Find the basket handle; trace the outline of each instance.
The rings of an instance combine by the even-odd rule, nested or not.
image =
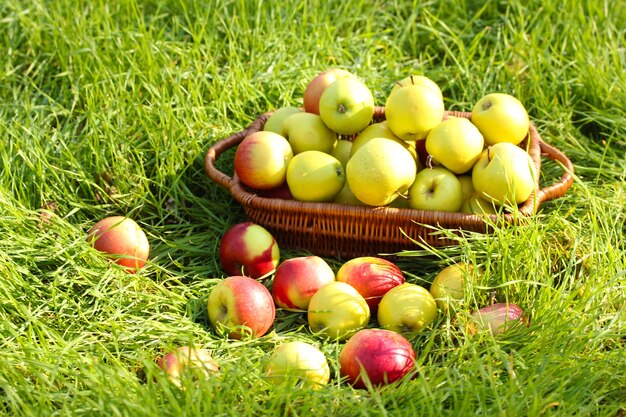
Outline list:
[[[573,183],[574,179],[572,175],[574,171],[574,167],[571,161],[564,153],[540,139],[539,142],[542,156],[545,156],[552,160],[560,162],[563,166],[564,172],[559,181],[543,188],[538,191],[537,196],[537,203],[549,201],[563,196]]]
[[[222,172],[215,166],[215,162],[220,155],[229,149],[237,146],[248,134],[248,132],[261,130],[272,112],[268,112],[260,116],[256,119],[245,129],[217,142],[209,148],[205,156],[205,172],[213,181],[230,190],[235,180],[233,178]]]

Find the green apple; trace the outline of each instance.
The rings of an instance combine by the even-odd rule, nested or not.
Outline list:
[[[457,178],[461,184],[464,202],[466,202],[469,198],[473,196],[475,192],[472,181],[471,174],[467,174],[465,175],[457,175]]]
[[[303,94],[303,100],[304,110],[309,113],[318,114],[319,116],[319,102],[322,94],[326,88],[340,78],[349,77],[355,77],[355,75],[346,70],[338,68],[330,68],[332,69],[325,70],[318,74],[310,80]]]
[[[468,199],[464,201],[460,211],[464,213],[473,214],[485,215],[486,214],[497,214],[497,210],[493,203],[484,199],[477,193],[473,193]]]
[[[348,160],[349,160],[353,143],[352,141],[344,139],[339,139],[336,143],[331,153],[331,155],[338,159],[342,164],[345,168]]]
[[[410,75],[396,82],[393,86],[391,91],[394,91],[405,86],[412,85],[421,85],[428,88],[432,89],[435,93],[443,99],[443,96],[440,88],[438,84],[431,79],[425,76],[421,75]]]
[[[438,307],[445,313],[452,312],[455,306],[464,299],[467,283],[472,279],[472,275],[475,268],[473,265],[462,262],[447,266],[439,271],[433,280],[430,287],[430,293],[434,298]]]
[[[327,384],[330,378],[330,369],[325,355],[316,347],[308,343],[300,341],[293,341],[280,344],[274,351],[265,365],[265,374],[268,380],[275,384],[280,384],[287,380],[294,380],[298,386],[307,387],[314,389],[318,389]]]
[[[486,200],[500,205],[504,204],[515,205],[526,201],[536,189],[537,175],[533,161],[529,154],[521,148],[509,142],[501,142],[486,148],[472,170],[472,179],[475,190]]]
[[[427,168],[418,172],[413,183],[409,189],[409,204],[411,208],[422,210],[433,210],[451,212],[456,212],[460,211],[463,201],[463,193],[461,185],[455,174],[442,166],[433,168]]]
[[[351,155],[354,155],[359,148],[372,139],[377,138],[386,138],[397,142],[406,148],[418,162],[417,151],[415,147],[415,143],[404,141],[399,138],[389,129],[387,121],[381,121],[383,122],[374,123],[368,126],[359,133],[354,140],[351,150]]]
[[[303,112],[297,112],[287,117],[283,123],[283,132],[284,136],[288,141],[292,149],[294,155],[301,153],[305,151],[314,150],[330,154],[335,146],[337,139],[337,134],[326,126],[320,117],[314,114]]]
[[[502,142],[509,142],[516,145],[520,143],[528,134],[530,125],[529,117],[527,111],[522,103],[515,97],[508,94],[500,93],[492,93],[484,96],[475,103],[472,110],[471,120],[481,132],[487,145],[491,145]]]
[[[320,151],[310,150],[298,154],[294,156],[287,167],[286,180],[290,191],[294,199],[301,201],[315,201],[319,202],[332,200],[342,189],[346,179],[344,169],[340,161],[331,155]]]
[[[366,326],[370,317],[370,310],[366,301],[355,288],[344,282],[335,281],[321,287],[310,299],[307,318],[311,331],[322,334],[326,338],[338,340],[345,340],[357,331]]]
[[[234,169],[237,176],[240,181],[247,186],[257,190],[266,190],[276,188],[285,182],[285,178],[287,166],[293,155],[292,149],[288,141],[282,136],[276,133],[267,131],[257,131],[244,138],[235,151],[234,164]]]
[[[408,150],[402,145],[392,140],[385,138],[373,138],[361,147],[349,160],[346,167],[346,179],[354,195],[365,204],[373,206],[385,206],[402,194],[406,192],[414,180],[417,169],[416,161]]]
[[[420,85],[409,85],[391,92],[386,101],[385,106],[385,115],[390,129],[401,139],[408,141],[414,141],[425,139],[430,131],[442,121],[444,116],[444,106],[443,99],[435,92],[430,88]]]
[[[302,109],[296,107],[290,106],[286,106],[278,109],[273,112],[266,121],[264,125],[263,130],[273,132],[284,136],[283,127],[283,123],[286,118],[291,115],[295,113],[302,112]]]
[[[341,204],[359,206],[365,206],[367,205],[357,198],[352,191],[347,181],[346,181],[342,189],[330,202]]]
[[[344,135],[350,135],[355,134],[362,130],[371,123],[373,117],[375,105],[373,96],[370,90],[365,83],[354,77],[345,77],[337,80],[325,89],[320,98],[319,108],[320,116],[324,122],[329,128],[338,133]]]
[[[431,130],[426,139],[425,146],[428,153],[433,159],[451,171],[456,174],[462,174],[471,170],[473,166],[480,156],[484,148],[484,140],[482,135],[469,119],[461,117],[452,117],[440,123]]]
[[[404,283],[391,289],[384,295],[379,304],[377,316],[379,324],[383,328],[408,336],[412,336],[421,331],[433,322],[438,316],[438,311],[436,301],[429,291],[419,285],[411,283]]]

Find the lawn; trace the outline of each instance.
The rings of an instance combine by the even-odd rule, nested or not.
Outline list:
[[[0,414],[10,416],[269,416],[376,415],[595,416],[626,416],[626,245],[624,241],[626,192],[626,7],[624,2],[607,0],[367,1],[363,0],[286,2],[149,0],[143,1],[8,0],[0,3],[0,342]],[[258,339],[228,340],[209,326],[205,302],[211,289],[225,277],[218,260],[219,239],[231,225],[246,220],[243,209],[224,188],[207,178],[203,160],[209,146],[249,125],[257,115],[287,105],[301,106],[303,90],[314,74],[339,66],[358,75],[373,91],[377,105],[383,105],[393,82],[411,73],[427,75],[441,86],[447,109],[468,111],[484,93],[499,91],[519,97],[544,140],[564,152],[575,165],[575,182],[564,196],[541,205],[540,212],[522,225],[497,228],[490,235],[468,234],[451,247],[409,247],[396,259],[409,281],[427,287],[439,270],[455,261],[479,265],[485,273],[472,289],[472,304],[481,305],[496,297],[522,306],[530,322],[495,337],[482,333],[472,337],[443,313],[431,327],[410,340],[418,355],[413,377],[379,389],[357,390],[338,376],[338,356],[343,344],[324,341],[309,332],[304,316],[279,309],[273,331]],[[112,214],[133,217],[145,231],[151,244],[150,263],[137,274],[129,274],[106,260],[85,241],[87,231],[97,221]],[[304,340],[321,348],[331,367],[331,383],[317,391],[286,384],[274,386],[264,378],[262,367],[275,346],[287,340]],[[219,375],[180,388],[168,382],[154,361],[169,350],[188,342],[209,349],[222,368]],[[556,162],[544,161],[541,184],[555,183],[564,170]],[[232,152],[220,159],[220,168],[232,173]],[[306,253],[281,247],[282,260]],[[346,259],[325,258],[335,271]]]

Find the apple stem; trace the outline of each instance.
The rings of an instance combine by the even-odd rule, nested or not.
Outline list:
[[[428,155],[425,162],[426,162],[426,164],[427,168],[432,169],[433,167],[433,159],[432,155]]]

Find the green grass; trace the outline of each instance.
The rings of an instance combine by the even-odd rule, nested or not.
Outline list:
[[[10,416],[129,416],[264,415],[273,416],[368,415],[626,416],[626,256],[625,235],[626,123],[626,9],[622,1],[378,1],[346,0],[341,2],[181,1],[12,1],[0,2],[0,345],[0,414]],[[437,271],[452,260],[480,264],[486,274],[470,289],[472,306],[485,304],[494,297],[519,303],[530,316],[530,324],[497,337],[467,335],[454,320],[442,317],[432,328],[411,340],[419,356],[414,378],[377,390],[353,390],[336,375],[341,344],[321,342],[309,333],[303,317],[279,310],[274,331],[258,340],[228,341],[209,327],[204,304],[210,290],[224,275],[217,260],[218,239],[230,225],[245,219],[242,208],[203,172],[203,156],[211,144],[245,127],[257,115],[286,104],[299,105],[306,82],[318,72],[337,65],[358,74],[370,87],[381,106],[392,83],[411,72],[427,74],[441,86],[449,109],[466,110],[486,92],[501,91],[516,95],[527,107],[543,138],[566,153],[575,164],[576,182],[563,198],[543,204],[539,215],[520,226],[496,229],[492,235],[468,235],[454,249],[414,248],[397,260],[410,281],[427,285]],[[96,220],[115,213],[134,217],[147,232],[152,248],[150,264],[137,275],[129,275],[105,261],[85,241],[85,233]],[[278,342],[297,339],[313,342],[327,354],[333,375],[330,385],[316,392],[287,386],[272,387],[262,376],[261,365]],[[178,345],[190,342],[211,349],[222,368],[220,376],[180,390],[165,381],[153,360]],[[542,185],[556,181],[563,169],[545,160]],[[231,156],[226,155],[219,167],[230,170]],[[284,247],[283,258],[300,253]],[[336,268],[343,260],[327,259]]]

